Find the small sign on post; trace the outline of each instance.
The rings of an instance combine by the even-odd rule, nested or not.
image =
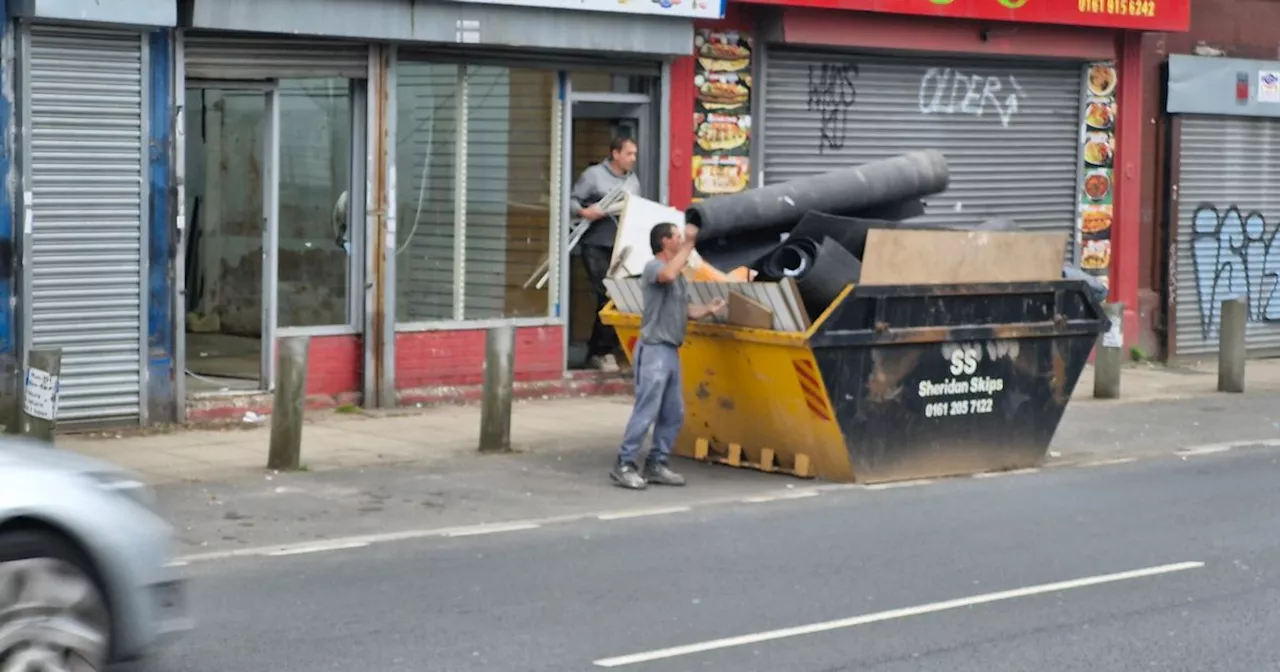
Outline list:
[[[1122,303],[1109,303],[1103,305],[1104,312],[1110,321],[1109,329],[1101,335],[1095,354],[1094,371],[1094,397],[1100,399],[1116,399],[1120,397],[1121,381],[1121,373],[1123,365],[1123,339],[1122,324],[1124,307]]]
[[[28,361],[24,375],[22,414],[20,425],[21,435],[50,443],[54,442],[54,432],[56,424],[60,386],[59,380],[60,376],[61,349],[32,349],[28,355]]]

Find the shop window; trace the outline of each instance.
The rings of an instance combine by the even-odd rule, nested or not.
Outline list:
[[[349,295],[351,238],[348,225],[351,148],[351,98],[348,79],[300,79],[279,81],[280,98],[278,303],[279,327],[345,325],[351,321]]]
[[[548,289],[524,286],[551,250],[554,73],[550,71],[401,62],[397,79],[397,319],[401,322],[548,316]],[[465,170],[457,170],[459,119],[466,118]],[[465,217],[457,217],[454,204],[459,191],[464,195]],[[458,234],[463,238],[459,256]]]
[[[397,129],[396,156],[397,212],[396,287],[397,321],[404,322],[454,319],[453,302],[456,164],[458,66],[401,62],[397,72]]]

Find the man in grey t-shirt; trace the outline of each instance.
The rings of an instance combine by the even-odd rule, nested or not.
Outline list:
[[[632,489],[644,489],[648,483],[667,485],[684,485],[684,478],[669,468],[667,460],[684,421],[684,406],[679,354],[689,319],[697,320],[725,309],[724,299],[717,299],[707,306],[690,305],[687,281],[683,274],[696,240],[697,228],[687,224],[682,238],[675,224],[663,223],[651,229],[650,243],[656,258],[645,265],[642,275],[643,310],[640,336],[633,359],[635,382],[635,405],[624,432],[617,463],[609,476],[620,486]],[[638,469],[636,460],[640,447],[652,426],[652,443],[643,472]]]

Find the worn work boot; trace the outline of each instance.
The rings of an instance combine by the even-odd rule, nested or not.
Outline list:
[[[644,472],[644,478],[648,483],[661,485],[674,486],[681,486],[685,485],[685,480],[683,476],[671,470],[665,462],[647,462]]]
[[[646,488],[647,484],[645,479],[641,477],[635,464],[627,462],[618,462],[610,473],[610,478],[618,485],[624,488],[636,490],[642,490]]]

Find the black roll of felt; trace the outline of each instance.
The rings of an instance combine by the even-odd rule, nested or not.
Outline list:
[[[786,277],[795,277],[801,298],[810,317],[817,317],[832,303],[847,284],[858,282],[862,264],[836,240],[825,236],[819,244],[815,239],[791,237],[760,262],[758,280],[778,281]]]
[[[942,192],[948,187],[949,175],[946,160],[940,152],[930,150],[910,153],[860,166],[705,200],[691,206],[686,212],[686,220],[700,228],[700,236],[710,239],[725,237],[751,230],[793,227],[808,211],[850,212]]]

